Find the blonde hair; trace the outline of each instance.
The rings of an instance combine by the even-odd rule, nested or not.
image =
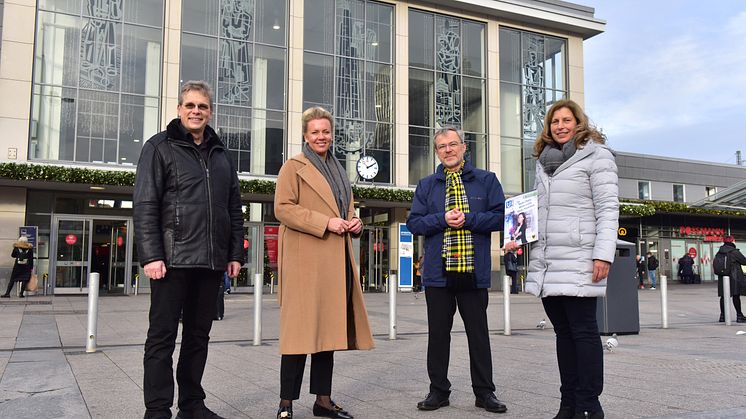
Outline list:
[[[329,121],[332,132],[334,128],[334,122],[332,114],[324,108],[317,106],[306,109],[302,115],[302,128],[304,135],[307,130],[307,126],[310,121],[320,119],[326,119]]]
[[[577,103],[569,99],[564,99],[556,102],[550,107],[546,114],[542,131],[536,140],[533,149],[533,157],[538,159],[544,149],[548,145],[557,145],[556,141],[552,138],[551,131],[551,122],[555,112],[562,108],[566,108],[571,111],[576,120],[576,132],[574,138],[575,143],[578,148],[582,148],[589,140],[602,144],[606,143],[606,137],[591,123],[589,118]]]

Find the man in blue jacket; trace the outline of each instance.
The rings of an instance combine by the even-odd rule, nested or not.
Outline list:
[[[434,410],[449,405],[450,383],[447,377],[450,351],[450,334],[457,306],[465,326],[469,348],[472,385],[476,397],[475,406],[497,413],[507,412],[506,405],[496,398],[492,374],[492,363],[487,321],[488,289],[491,284],[491,232],[502,230],[504,214],[504,195],[501,186],[494,173],[478,169],[464,161],[466,147],[462,131],[450,127],[437,130],[434,137],[435,150],[441,163],[433,174],[420,180],[416,189],[407,226],[412,233],[425,237],[425,261],[422,279],[426,295],[428,322],[427,370],[431,382],[428,396],[416,406],[421,410]]]

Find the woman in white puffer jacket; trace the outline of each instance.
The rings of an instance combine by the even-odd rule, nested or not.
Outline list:
[[[534,155],[537,160],[536,181],[539,203],[539,240],[532,244],[525,290],[540,297],[555,331],[561,383],[561,403],[559,412],[555,418],[603,418],[603,411],[598,399],[603,389],[603,352],[596,319],[596,297],[605,295],[608,272],[615,255],[618,223],[618,178],[614,155],[605,144],[605,137],[591,125],[581,106],[570,100],[563,100],[554,104],[547,113],[543,131],[534,146]],[[508,244],[506,250],[514,245]]]

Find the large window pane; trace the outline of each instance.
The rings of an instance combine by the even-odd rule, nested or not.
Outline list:
[[[257,108],[261,108],[281,110],[285,109],[285,95],[286,75],[285,71],[286,67],[285,59],[286,61],[285,49],[266,46],[257,46],[255,51],[254,72],[254,84],[253,106]]]
[[[329,53],[334,53],[334,32],[328,28],[334,28],[334,0],[304,0],[304,49],[307,51],[313,51]]]
[[[76,17],[51,13],[39,12],[39,20],[36,39],[35,70],[34,79],[36,83],[70,86],[77,86],[79,74],[80,46],[80,34],[81,20]]]
[[[124,18],[126,22],[136,23],[138,24],[154,26],[161,26],[163,22],[164,1],[160,0],[124,0]]]
[[[218,42],[216,38],[187,34],[182,34],[181,43],[181,81],[196,80],[204,80],[210,83],[214,86],[217,79],[217,56]]]
[[[286,45],[286,35],[287,31],[286,22],[286,4],[284,1],[270,0],[256,0],[256,15],[254,20],[257,26],[256,33],[256,41],[260,43],[282,46]]]
[[[122,92],[145,94],[151,96],[159,96],[161,52],[161,31],[157,29],[127,25],[124,30],[122,74]]]
[[[409,69],[409,92],[408,96],[409,104],[409,121],[410,125],[427,127],[433,126],[434,122],[433,116],[434,112],[434,72],[414,69]]]
[[[501,172],[500,181],[505,192],[509,194],[517,194],[523,191],[522,182],[522,159],[521,140],[517,138],[505,137],[501,137]],[[529,185],[527,189],[532,189],[533,185]]]
[[[218,35],[219,21],[218,13],[220,0],[182,0],[182,31],[187,32],[216,36]]]
[[[432,145],[432,138],[433,130],[426,128],[414,127],[410,126],[409,131],[409,183],[415,186],[420,179],[433,173],[435,165],[434,149]]]
[[[337,43],[336,41],[337,49],[336,53],[341,56],[355,58],[365,58],[365,46],[368,34],[365,30],[365,21],[364,23],[365,11],[364,2],[359,0],[346,0],[344,1],[337,1],[336,9]]]
[[[520,83],[521,79],[521,52],[520,35],[517,31],[506,29],[501,29],[500,32],[499,50],[500,58],[499,66],[500,70],[500,81],[506,81]]]
[[[144,142],[159,130],[158,121],[158,99],[131,95],[123,95],[122,100],[120,124],[119,159],[119,163],[125,165],[136,164],[142,146]]]
[[[467,151],[465,155],[465,159],[477,167],[486,167],[487,149],[486,134],[481,134],[465,133],[465,142],[467,145]]]
[[[386,64],[368,63],[366,75],[366,106],[365,119],[370,121],[389,122],[393,122],[393,101],[392,97],[393,93],[391,66]]]
[[[521,112],[522,106],[521,99],[521,89],[520,85],[504,83],[500,84],[500,107],[501,135],[517,138],[521,137],[522,118]]]
[[[463,77],[464,122],[463,127],[464,131],[479,132],[481,133],[486,132],[485,125],[485,80],[476,78]]]
[[[77,15],[81,12],[81,0],[39,0],[39,9],[44,10],[69,13]]]
[[[367,47],[366,57],[370,60],[384,62],[388,63],[392,61],[392,39],[393,35],[392,20],[393,11],[391,7],[385,5],[373,3],[367,3],[366,17]]]
[[[484,77],[484,71],[483,58],[485,49],[484,40],[484,25],[470,22],[464,22],[463,27],[463,74],[480,77]]]
[[[334,71],[334,58],[331,56],[316,54],[307,52],[304,55],[304,73],[303,77],[304,81],[303,90],[304,109],[313,106],[321,106],[333,113]]]
[[[410,9],[409,16],[409,65],[413,67],[418,67],[430,69],[434,68],[435,53],[434,36],[434,15],[415,11]]]

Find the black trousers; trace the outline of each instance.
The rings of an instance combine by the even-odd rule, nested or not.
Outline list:
[[[733,305],[735,309],[738,316],[743,316],[743,312],[742,311],[740,295],[732,295],[732,297]],[[724,317],[724,298],[722,295],[720,298],[720,312]]]
[[[455,311],[457,307],[464,323],[468,342],[470,361],[470,368],[473,391],[476,396],[481,397],[494,393],[495,387],[492,378],[492,363],[486,310],[488,303],[488,294],[486,289],[456,290],[431,286],[425,288],[428,319],[427,369],[430,380],[430,391],[445,396],[449,396],[451,384],[447,377],[450,353],[451,332]]]
[[[181,410],[188,411],[198,409],[204,406],[205,395],[201,383],[208,352],[209,333],[215,316],[218,287],[223,278],[223,272],[204,269],[168,269],[165,279],[151,280],[151,303],[149,315],[149,327],[145,345],[144,364],[144,381],[143,386],[146,411],[145,418],[171,417],[170,408],[174,400],[173,355],[179,324],[179,317],[182,313],[182,339],[176,374],[176,378],[179,388],[178,405]]]
[[[597,411],[602,409],[598,399],[603,389],[603,351],[596,319],[596,310],[597,298],[585,297],[554,296],[541,298],[548,317],[553,324],[556,337],[557,356],[561,382],[561,406],[575,407],[577,411]]]
[[[281,386],[280,393],[280,398],[284,400],[296,400],[300,398],[301,387],[307,355],[305,354],[298,354],[296,355],[282,355],[281,359],[280,382]],[[310,393],[318,395],[331,396],[332,378],[334,361],[333,358],[334,351],[327,351],[311,354]]]
[[[520,291],[520,284],[517,277],[517,271],[506,271],[507,275],[511,277],[512,282],[511,283],[511,291],[510,289],[511,294],[518,294]]]

